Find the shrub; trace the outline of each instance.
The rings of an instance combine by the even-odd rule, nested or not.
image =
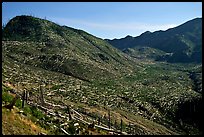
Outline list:
[[[2,96],[2,101],[7,102],[11,102],[12,101],[14,97],[8,93],[3,91]]]

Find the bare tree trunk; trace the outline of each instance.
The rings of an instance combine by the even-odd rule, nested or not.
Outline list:
[[[23,91],[22,104],[22,108],[24,108],[25,98],[26,91]]]
[[[111,123],[110,114],[110,110],[109,108],[108,116],[109,120],[108,125],[110,130]]]
[[[28,100],[28,91],[26,91],[26,104]]]
[[[40,98],[42,106],[44,106],[44,102],[43,89],[41,85],[40,86]]]
[[[122,117],[121,119],[121,133],[122,131]]]
[[[67,106],[67,108],[69,116],[69,120],[72,120],[71,114],[69,106]]]
[[[48,80],[49,90],[50,93],[50,80]]]
[[[115,120],[114,126],[117,131],[117,121]]]
[[[100,116],[98,119],[98,125],[100,125]]]
[[[128,127],[129,125],[129,132],[131,135],[131,128],[130,121]]]

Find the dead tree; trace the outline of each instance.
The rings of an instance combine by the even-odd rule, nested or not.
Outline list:
[[[69,116],[69,120],[72,120],[71,111],[70,113],[70,108],[67,104],[67,109]]]
[[[89,129],[93,130],[95,126],[95,122],[93,121],[92,123],[88,125],[88,129]]]
[[[111,123],[110,114],[110,110],[109,108],[108,117],[109,118],[108,121],[109,119],[108,126],[110,130]]]
[[[18,98],[20,98],[17,94],[13,99],[9,105],[7,105],[3,106],[11,111],[12,108],[13,110],[13,107],[15,104]]]
[[[131,133],[131,126],[130,121],[128,127],[129,127],[128,130],[129,128],[129,133]]]
[[[41,85],[40,84],[40,89],[39,87],[40,93],[40,98],[42,106],[44,106],[44,102],[43,89]]]
[[[122,131],[122,117],[121,119],[121,133]]]
[[[134,124],[132,130],[133,131],[132,133],[134,136],[136,132],[136,128]]]
[[[26,94],[25,96],[26,92],[27,91],[23,91],[22,102],[22,108],[24,108],[25,98]]]
[[[100,125],[100,115],[98,118],[98,125]]]
[[[28,91],[26,91],[26,97],[25,95],[26,102],[27,104],[28,100]]]
[[[49,93],[50,91],[50,80],[48,80],[48,81]]]
[[[117,121],[115,120],[114,126],[117,131]]]

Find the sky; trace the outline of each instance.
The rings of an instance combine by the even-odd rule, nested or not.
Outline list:
[[[2,25],[7,23],[11,19],[16,16],[23,15],[30,15],[52,21],[60,25],[65,25],[76,29],[80,29],[85,31],[100,38],[107,39],[122,38],[128,35],[133,36],[138,36],[147,30],[152,32],[160,30],[166,30],[169,28],[175,27],[184,23],[189,20],[199,17],[202,17],[202,2],[2,2]]]

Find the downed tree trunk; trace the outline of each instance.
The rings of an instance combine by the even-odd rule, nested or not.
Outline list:
[[[62,128],[59,128],[67,135],[71,135],[69,133]]]
[[[94,126],[103,130],[104,130],[117,133],[119,134],[128,135],[126,132],[117,131],[113,129],[109,129],[109,128],[98,125],[95,124]],[[77,120],[86,124],[90,125],[91,123],[88,122],[84,120],[77,117],[73,117],[73,119]]]

